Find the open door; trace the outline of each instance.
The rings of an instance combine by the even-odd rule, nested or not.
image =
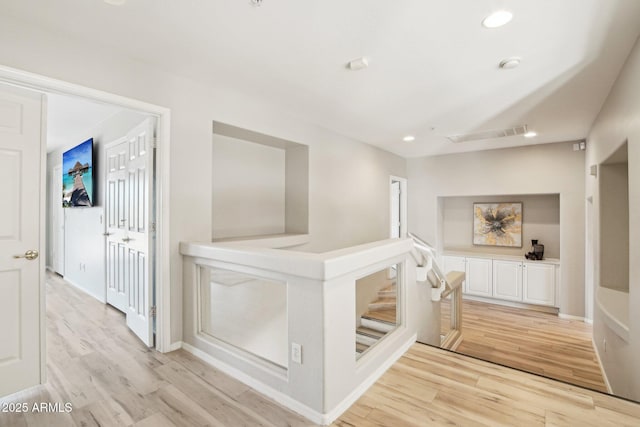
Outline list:
[[[153,346],[154,289],[153,246],[154,232],[153,215],[154,119],[148,119],[130,131],[122,138],[106,146],[107,171],[106,193],[107,241],[107,302],[125,313],[128,327],[148,346]]]
[[[39,256],[44,249],[43,171],[45,167],[43,163],[44,126],[42,116],[45,97],[39,93],[0,84],[0,183],[0,198],[2,205],[0,212],[0,397],[39,384],[44,377],[42,326],[44,313],[44,257]]]

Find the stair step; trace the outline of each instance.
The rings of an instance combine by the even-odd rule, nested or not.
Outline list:
[[[356,353],[360,354],[367,350],[370,346],[356,342]]]
[[[370,337],[370,336],[357,333],[356,336],[356,343],[359,343],[365,345],[370,346],[374,344],[378,341],[379,338],[375,337]]]
[[[375,330],[385,333],[391,331],[396,328],[396,323],[388,322],[364,315],[361,318],[361,327],[364,327]]]
[[[385,310],[392,309],[396,308],[397,300],[394,296],[393,298],[389,297],[383,297],[385,298],[380,298],[373,302],[368,305],[368,309],[371,311]]]
[[[384,336],[386,332],[362,326],[361,326],[356,329],[357,334],[368,336],[375,339],[379,339]]]

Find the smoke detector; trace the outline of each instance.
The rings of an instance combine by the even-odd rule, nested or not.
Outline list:
[[[365,57],[361,57],[350,61],[347,64],[347,69],[354,71],[360,70],[368,67],[369,63],[367,58]]]
[[[499,64],[499,68],[504,69],[511,69],[515,68],[520,65],[521,59],[518,57],[512,57],[502,60]]]

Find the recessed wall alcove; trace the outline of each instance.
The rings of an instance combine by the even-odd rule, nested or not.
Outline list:
[[[308,210],[309,166],[308,146],[219,122],[213,122],[213,159],[212,240],[216,241],[236,238],[288,234],[308,234]]]
[[[531,249],[531,239],[536,239],[545,246],[544,258],[560,258],[560,194],[515,194],[513,195],[452,196],[438,198],[440,248],[445,251],[474,252],[488,254],[522,256]],[[507,203],[510,202],[522,202],[522,247],[477,246],[473,244],[473,203]]]

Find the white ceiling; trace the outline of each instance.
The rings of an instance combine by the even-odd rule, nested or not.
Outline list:
[[[120,111],[121,107],[98,103],[80,98],[54,94],[47,94],[47,152],[51,152],[61,148],[73,146],[82,142],[92,136],[91,132],[100,123]]]
[[[128,0],[124,6],[111,6],[100,0],[2,0],[3,12],[46,28],[109,47],[166,70],[204,82],[214,82],[260,98],[303,119],[404,156],[415,156],[584,139],[621,67],[640,32],[640,0],[382,0],[264,0],[262,7],[252,7],[250,0],[182,0],[178,1]],[[525,123],[539,135],[531,140],[519,136],[479,142],[451,143],[443,136],[511,127]],[[502,7],[514,12],[514,20],[502,28],[489,30],[479,24],[488,13]],[[355,72],[345,70],[345,62],[364,55],[370,59],[370,68]],[[500,60],[513,56],[522,57],[521,67],[510,70],[498,70]],[[402,143],[403,135],[416,134],[416,142]]]

